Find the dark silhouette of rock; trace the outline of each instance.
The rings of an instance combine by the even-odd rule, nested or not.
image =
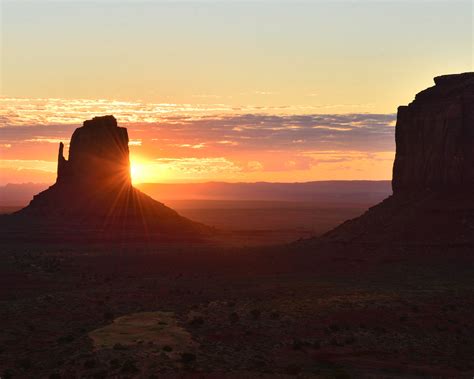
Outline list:
[[[434,79],[436,85],[419,93],[410,105],[399,107],[396,128],[396,156],[393,172],[393,189],[395,193],[402,192],[410,192],[431,189],[435,190],[439,189],[474,188],[474,72],[461,74],[441,76]]]
[[[133,187],[131,183],[127,128],[118,127],[116,119],[112,116],[104,116],[85,121],[82,127],[76,129],[72,136],[69,151],[69,160],[65,159],[63,154],[64,146],[61,142],[59,146],[57,182],[52,186],[35,196],[28,206],[1,221],[7,230],[16,230],[22,238],[41,235],[48,239],[54,236],[58,241],[85,237],[95,239],[131,239],[135,240],[178,239],[201,236],[209,233],[212,229],[187,219]],[[22,234],[26,229],[29,234]]]
[[[77,128],[72,135],[69,152],[69,160],[65,160],[63,156],[63,149],[64,145],[60,142],[58,161],[58,176],[57,181],[82,186],[103,185],[106,181],[112,186],[126,186],[131,184],[128,142],[129,142],[127,128],[118,127],[116,119],[112,116],[94,117],[96,118],[84,122],[83,127]]]
[[[346,222],[326,234],[320,241],[327,241],[347,243],[361,243],[435,245],[474,245],[474,73],[441,76],[434,79],[436,85],[419,93],[411,105],[399,107],[396,128],[396,156],[394,164],[392,185],[394,194],[381,203],[371,208],[362,216]]]

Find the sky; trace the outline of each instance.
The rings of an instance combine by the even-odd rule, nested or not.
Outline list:
[[[106,0],[86,1],[2,0],[1,9],[0,146],[0,183],[54,182],[59,140],[68,143],[73,130],[85,120],[99,115],[114,114],[121,125],[129,129],[133,182],[271,181],[286,182],[339,179],[391,179],[394,154],[394,130],[398,105],[408,104],[417,92],[432,85],[434,76],[473,70],[473,1],[355,1],[231,1],[122,1]]]

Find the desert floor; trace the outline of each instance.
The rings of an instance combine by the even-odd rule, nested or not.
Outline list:
[[[302,243],[276,247],[236,247],[234,236],[232,246],[220,247],[215,244],[177,245],[94,245],[72,246],[26,244],[2,245],[0,259],[0,377],[7,378],[141,377],[240,378],[293,376],[331,378],[362,377],[378,378],[421,377],[472,377],[474,373],[474,332],[473,328],[474,298],[472,248],[455,246],[449,247],[341,246],[316,243]]]

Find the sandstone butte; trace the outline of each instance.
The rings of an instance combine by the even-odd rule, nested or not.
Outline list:
[[[13,233],[18,239],[34,236],[50,240],[66,241],[80,239],[159,240],[199,238],[212,232],[211,228],[182,217],[176,211],[153,199],[132,186],[131,180],[127,129],[117,125],[117,120],[112,116],[104,116],[85,121],[82,126],[75,130],[70,141],[69,156],[67,160],[63,156],[63,142],[59,146],[57,179],[55,184],[35,196],[28,206],[2,220],[2,224],[17,233]],[[27,230],[27,235],[21,233]]]
[[[392,183],[393,195],[370,209],[362,216],[346,222],[326,234],[320,241],[348,244],[361,244],[374,243],[388,245],[415,245],[474,246],[474,73],[465,73],[441,76],[434,79],[435,85],[417,94],[413,102],[407,106],[399,106],[396,127],[396,155],[394,163]]]

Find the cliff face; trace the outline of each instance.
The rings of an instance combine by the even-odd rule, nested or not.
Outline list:
[[[474,188],[474,72],[454,75],[448,75],[435,78],[435,86],[427,89],[419,93],[410,105],[399,107],[396,128],[396,156],[394,164],[392,182],[394,193],[409,192],[418,192],[424,190],[449,190]]]
[[[474,72],[454,75],[448,75],[435,78],[435,86],[420,92],[411,104],[399,108],[396,129],[396,156],[394,164],[392,185],[393,195],[370,209],[363,215],[353,220],[348,221],[326,234],[322,241],[353,243],[402,244],[454,246],[459,245],[474,246]]]

